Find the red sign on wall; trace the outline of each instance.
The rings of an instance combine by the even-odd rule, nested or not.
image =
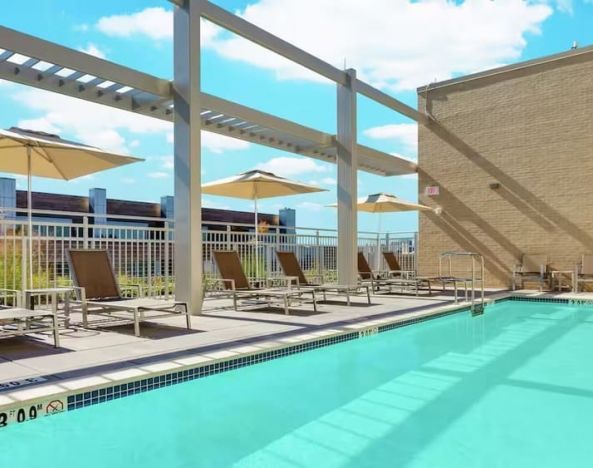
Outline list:
[[[438,196],[440,192],[439,187],[440,186],[426,186],[425,189],[425,195],[428,196]]]

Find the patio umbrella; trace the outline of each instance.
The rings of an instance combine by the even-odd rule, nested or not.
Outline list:
[[[430,207],[405,200],[402,199],[394,195],[382,193],[378,193],[359,198],[357,202],[357,207],[359,211],[376,213],[393,212],[412,211],[433,210]]]
[[[8,130],[0,130],[0,172],[4,172],[24,175],[28,176],[27,204],[28,212],[28,263],[30,288],[32,285],[32,213],[31,190],[32,176],[68,180],[134,162],[141,161],[141,159],[107,152],[97,148],[62,139],[56,135],[13,127]]]
[[[259,273],[258,256],[258,199],[325,191],[326,190],[313,185],[306,184],[281,177],[269,172],[258,170],[253,170],[231,177],[214,181],[202,185],[202,192],[207,194],[254,200],[255,255],[255,265],[256,277]]]
[[[418,211],[433,211],[430,207],[405,200],[391,194],[382,193],[378,193],[357,199],[357,207],[358,211],[361,211],[379,214],[378,231],[380,233],[382,229],[382,213],[389,212]],[[379,255],[377,255],[377,269],[379,269],[380,259]],[[331,207],[337,207],[337,204],[332,204]]]

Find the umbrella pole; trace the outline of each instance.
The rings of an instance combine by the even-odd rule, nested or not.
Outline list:
[[[376,266],[377,271],[380,271],[381,269],[382,246],[381,242],[382,220],[382,212],[379,212],[378,217],[377,243],[377,247]]]
[[[29,283],[29,287],[33,289],[33,248],[32,241],[33,243],[32,222],[32,176],[31,153],[31,147],[27,145],[27,164],[28,180],[27,203],[28,211],[27,209],[28,221],[28,243],[27,260],[29,272],[28,271]]]
[[[259,262],[258,239],[258,202],[257,195],[254,199],[254,211],[255,233],[255,272],[256,280],[260,279],[259,278]]]

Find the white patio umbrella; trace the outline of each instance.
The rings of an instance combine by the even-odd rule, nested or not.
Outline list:
[[[27,201],[28,213],[28,255],[29,285],[33,287],[32,276],[33,263],[32,258],[32,209],[31,190],[32,176],[68,180],[112,168],[140,161],[143,159],[108,152],[94,147],[62,139],[56,135],[13,127],[8,130],[0,130],[0,172],[26,175],[28,179]]]
[[[253,170],[234,176],[210,182],[202,185],[202,192],[207,194],[237,198],[254,200],[255,255],[256,277],[259,273],[258,234],[258,199],[326,191],[326,190],[316,186],[287,179],[276,175],[272,173],[259,170]]]
[[[388,212],[421,211],[433,211],[430,207],[405,200],[391,194],[382,193],[378,193],[357,199],[357,209],[364,212],[377,213],[379,214],[378,226],[378,232],[380,233],[382,229],[382,214]],[[377,269],[379,269],[380,259],[379,255],[377,255]],[[331,207],[337,207],[337,204],[332,204]]]

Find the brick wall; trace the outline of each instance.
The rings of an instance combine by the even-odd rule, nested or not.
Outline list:
[[[486,257],[486,282],[488,286],[509,286],[513,266],[523,253],[548,253],[555,269],[572,269],[581,254],[593,252],[593,52],[582,56],[564,58],[551,63],[512,70],[495,76],[456,82],[430,90],[426,106],[438,123],[419,128],[419,189],[421,202],[443,210],[440,216],[432,213],[420,215],[419,236],[419,270],[421,274],[437,273],[439,253],[448,250],[468,250],[480,252]],[[440,195],[433,197],[424,196],[427,185],[440,185]],[[425,109],[424,91],[419,89],[419,109]],[[489,188],[492,183],[501,184],[498,189]]]

